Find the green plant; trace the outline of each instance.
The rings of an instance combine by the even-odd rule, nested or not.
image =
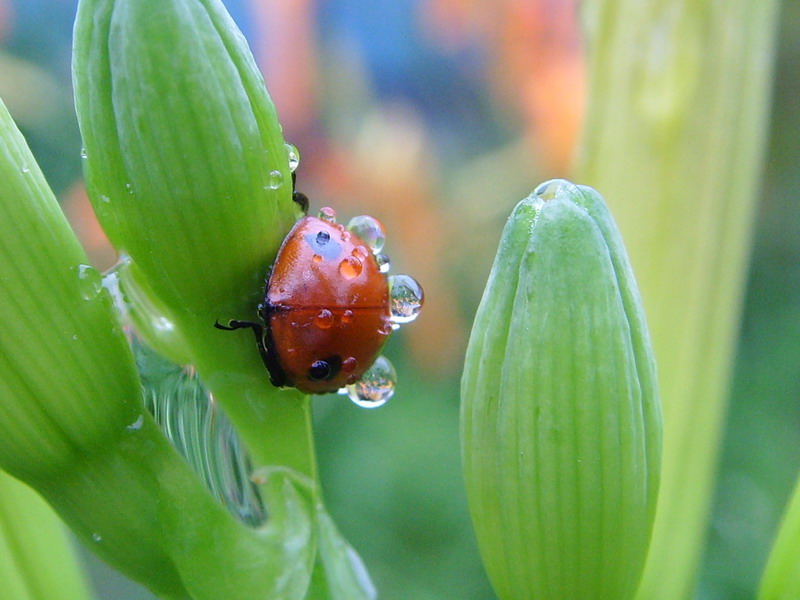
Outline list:
[[[2,144],[0,196],[3,294],[0,305],[9,324],[3,335],[0,466],[36,489],[99,555],[164,598],[251,598],[371,597],[374,593],[357,556],[339,535],[322,506],[312,447],[308,397],[271,387],[248,336],[230,336],[213,328],[215,320],[254,314],[266,268],[299,212],[293,201],[289,157],[273,107],[244,40],[219,2],[208,0],[82,0],[75,25],[74,76],[77,110],[83,138],[86,183],[99,220],[125,260],[116,274],[129,315],[144,343],[172,361],[193,365],[244,441],[269,520],[258,528],[245,525],[213,498],[144,408],[132,351],[101,275],[91,267],[21,137],[4,108],[0,112]]]

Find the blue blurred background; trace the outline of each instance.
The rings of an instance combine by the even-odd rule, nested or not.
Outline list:
[[[250,42],[276,104],[286,137],[300,149],[299,189],[311,196],[313,209],[330,203],[345,217],[368,212],[385,222],[394,271],[412,273],[426,287],[427,303],[419,322],[396,335],[387,352],[399,371],[398,396],[383,409],[368,412],[331,397],[315,399],[316,438],[326,499],[339,527],[364,558],[383,599],[493,599],[483,572],[468,519],[460,469],[458,437],[458,380],[467,336],[505,218],[515,203],[542,180],[567,175],[584,105],[585,79],[574,1],[368,0],[226,0],[226,5]],[[718,486],[697,597],[706,600],[752,599],[773,536],[800,465],[800,152],[800,2],[784,0],[768,150]],[[0,0],[0,93],[26,137],[96,266],[110,267],[115,257],[92,217],[81,181],[80,143],[70,86],[70,43],[76,0]],[[152,596],[83,552],[99,599],[139,600]]]

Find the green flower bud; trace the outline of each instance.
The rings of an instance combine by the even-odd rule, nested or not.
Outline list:
[[[73,69],[77,112],[85,149],[85,174],[91,202],[108,237],[137,264],[155,293],[178,316],[199,317],[204,326],[254,307],[265,273],[285,235],[300,213],[293,202],[289,159],[275,111],[245,40],[218,0],[80,0],[75,29]]]
[[[0,102],[0,311],[4,318],[0,345],[0,466],[19,478],[49,478],[72,468],[79,459],[120,438],[139,413],[139,386],[130,349],[118,327],[109,297],[102,288],[100,274],[88,265],[88,261],[34,159],[4,105]],[[103,398],[103,402],[86,401],[93,398]]]
[[[661,422],[654,361],[639,296],[620,236],[599,194],[592,189],[556,179],[540,186],[535,193],[518,204],[505,227],[499,249],[471,334],[462,383],[462,453],[470,509],[484,563],[497,594],[501,599],[625,599],[634,595],[647,552],[658,485],[661,447]]]

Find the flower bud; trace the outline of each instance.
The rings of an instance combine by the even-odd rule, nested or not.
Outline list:
[[[492,271],[473,326],[462,382],[462,453],[470,509],[484,563],[500,599],[626,599],[635,592],[647,552],[658,485],[661,444],[661,422],[653,356],[640,299],[620,236],[599,194],[589,188],[558,180],[547,182],[517,205],[506,225]]]
[[[119,251],[124,251],[142,271],[152,289],[170,309],[190,317],[198,315],[206,328],[217,318],[243,313],[245,307],[253,308],[263,284],[264,272],[300,211],[292,201],[292,182],[288,154],[273,105],[245,41],[220,2],[189,0],[81,0],[76,22],[73,66],[76,108],[84,144],[84,168],[89,196],[103,228]]]

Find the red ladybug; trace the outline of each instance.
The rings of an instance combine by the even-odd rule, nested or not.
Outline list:
[[[259,314],[265,325],[244,321],[231,321],[227,327],[217,323],[218,328],[231,330],[246,327],[254,329],[261,354],[274,385],[294,387],[305,393],[318,394],[336,391],[358,381],[375,360],[393,328],[389,284],[370,246],[354,233],[335,222],[332,209],[323,209],[321,213],[325,218],[306,216],[298,221],[284,240],[268,278],[263,302],[259,307]]]

